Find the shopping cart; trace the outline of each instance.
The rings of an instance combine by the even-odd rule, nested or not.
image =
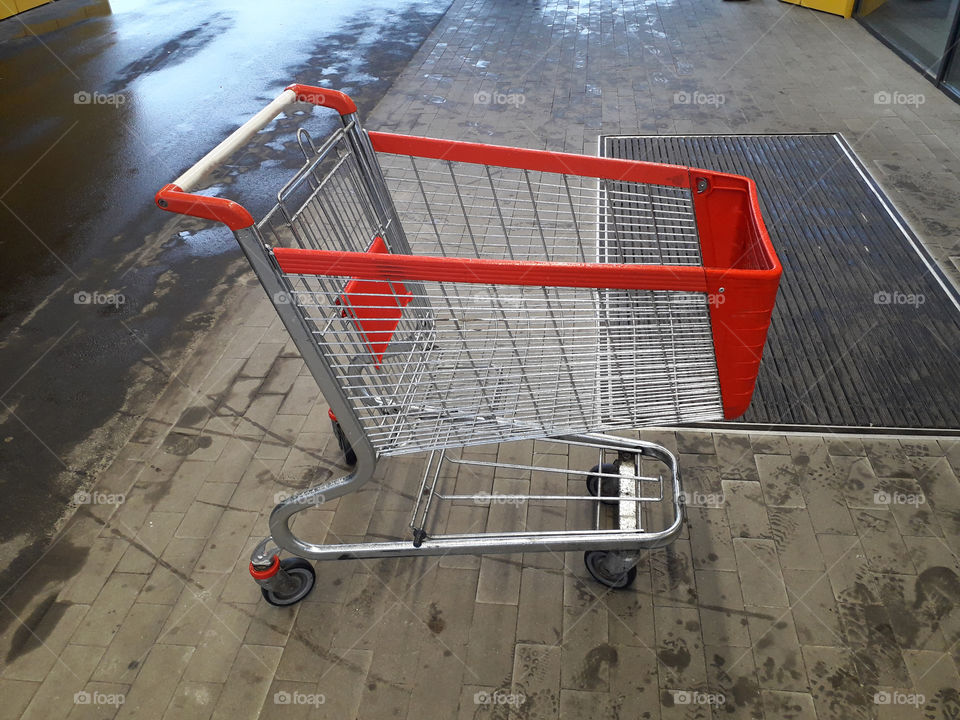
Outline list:
[[[587,569],[601,583],[618,589],[634,581],[640,550],[668,545],[680,532],[685,511],[676,456],[657,444],[597,432],[739,417],[750,401],[782,270],[762,222],[754,183],[746,178],[698,169],[363,131],[351,98],[332,90],[294,84],[155,198],[160,208],[228,224],[330,406],[330,421],[353,473],[297,493],[276,505],[269,519],[270,536],[253,551],[250,570],[270,604],[291,605],[308,594],[316,580],[310,559],[584,550]],[[259,222],[232,200],[191,193],[205,176],[285,110],[306,108],[303,102],[336,110],[336,129],[319,144],[301,126],[297,137],[306,162],[278,194],[276,206]],[[407,537],[375,542],[312,543],[292,534],[292,516],[358,489],[371,478],[381,457],[426,452]],[[479,506],[484,514],[465,533],[440,532],[438,520],[472,515]],[[516,462],[481,446],[527,440]]]

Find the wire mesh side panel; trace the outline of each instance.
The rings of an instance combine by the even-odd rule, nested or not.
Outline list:
[[[704,294],[670,292],[486,287],[482,292],[464,285],[454,289],[461,312],[470,293],[480,293],[479,305],[469,307],[486,330],[468,336],[469,356],[485,374],[476,378],[476,389],[495,387],[494,402],[485,397],[467,398],[467,415],[497,417],[497,422],[484,426],[476,420],[460,429],[436,427],[438,445],[448,446],[572,432],[697,421],[723,417],[708,308]],[[702,262],[690,190],[429,159],[381,154],[378,158],[413,254],[565,262],[600,262],[700,266]],[[448,297],[429,298],[431,307],[444,307]],[[486,342],[507,343],[503,348],[486,349]],[[459,370],[470,379],[474,364]],[[450,336],[446,343],[464,342]]]
[[[655,418],[673,415],[679,423],[723,418],[719,384],[713,350],[708,301],[706,294],[646,291],[602,291],[598,298],[599,319],[608,329],[601,339],[598,373],[598,391],[610,399],[618,396],[633,397],[643,406],[635,420],[639,424],[658,424]],[[598,182],[598,213],[597,260],[608,263],[701,266],[702,259],[690,190],[660,186],[648,193],[634,183],[604,180]],[[625,332],[634,332],[646,340],[636,348],[623,341]],[[633,365],[655,369],[638,379],[624,370]],[[623,421],[622,416],[614,413],[610,422]]]
[[[369,438],[382,455],[603,429],[628,428],[715,416],[713,399],[703,386],[672,383],[689,374],[693,360],[680,352],[664,354],[659,331],[662,320],[644,299],[646,291],[607,292],[610,320],[597,321],[597,291],[584,289],[400,281],[378,283],[369,293],[346,289],[342,278],[316,277],[322,290],[294,294],[318,332],[316,336],[362,421]],[[662,301],[673,308],[673,322],[684,325],[684,343],[711,342],[708,322],[698,322],[693,304],[676,293]],[[394,317],[406,301],[390,342],[361,326],[346,307],[380,309],[379,319]],[[601,367],[611,363],[618,368],[618,375],[598,384]],[[597,350],[606,346],[611,356],[601,364]],[[430,308],[427,313],[408,312],[410,308]],[[288,276],[295,283],[303,276]]]
[[[662,265],[702,265],[702,260],[692,201],[688,189],[659,186],[646,186],[624,181],[598,180],[599,231],[597,241],[598,258],[601,262]]]
[[[714,357],[711,325],[705,296],[701,293],[656,291],[609,290],[598,293],[598,326],[597,389],[603,401],[599,409],[601,424],[605,426],[635,427],[722,419],[722,406]]]
[[[391,227],[389,220],[378,215],[370,186],[366,179],[367,171],[349,143],[345,131],[341,129],[331,135],[320,148],[309,147],[310,156],[304,166],[278,194],[278,204],[257,226],[266,244],[273,246],[312,249],[365,252],[375,237],[383,237],[394,252],[393,238],[398,229]]]
[[[659,265],[702,265],[690,191],[684,189],[481,165],[380,154],[380,163],[414,253],[458,257],[481,257],[536,261],[641,263]]]
[[[375,448],[383,455],[571,433],[714,419],[722,416],[706,297],[696,293],[581,289],[451,282],[365,281],[355,278],[290,274],[285,276],[291,302],[298,308]],[[382,154],[380,161],[403,231],[376,214],[363,168],[343,138],[333,138],[282,192],[279,205],[258,227],[269,245],[369,252],[383,237],[391,253],[408,246],[414,255],[535,261],[700,264],[700,251],[689,193],[671,188]],[[407,238],[402,242],[391,241],[396,232]]]

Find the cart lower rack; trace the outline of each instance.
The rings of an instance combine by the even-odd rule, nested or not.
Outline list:
[[[332,90],[294,84],[188,171],[157,194],[157,205],[169,211],[221,221],[230,227],[330,406],[331,422],[353,473],[290,496],[272,511],[269,537],[252,553],[251,573],[273,605],[290,605],[302,599],[314,585],[314,569],[307,560],[459,553],[586,550],[585,563],[596,580],[615,588],[631,584],[640,550],[669,544],[683,526],[683,494],[676,458],[662,446],[599,432],[740,416],[749,404],[782,271],[762,222],[754,184],[747,178],[688,168],[363,131],[351,98]],[[338,128],[318,144],[302,127],[297,135],[306,162],[277,195],[277,205],[259,222],[233,201],[191,193],[203,178],[280,114],[305,103],[338,111]],[[294,514],[356,490],[371,478],[381,457],[427,453],[406,537],[384,542],[317,544],[296,537],[289,527]],[[485,530],[454,533],[437,529],[437,508],[466,504],[490,508]],[[547,463],[504,463],[482,452],[482,445],[533,440]],[[501,503],[523,504],[519,527],[502,530],[495,509]],[[498,492],[497,470],[523,479]],[[549,514],[564,520],[533,529],[526,525]],[[298,556],[280,561],[280,550]]]

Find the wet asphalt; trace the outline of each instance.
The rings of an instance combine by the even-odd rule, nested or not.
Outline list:
[[[293,81],[341,89],[354,96],[361,113],[371,110],[446,10],[450,0],[337,0],[320,3],[232,1],[209,2],[125,0],[62,0],[0,23],[0,490],[0,598],[35,563],[72,509],[73,494],[90,484],[134,431],[139,419],[163,392],[183,355],[219,317],[231,287],[251,277],[228,229],[160,212],[153,204],[153,195]],[[309,117],[281,118],[215,177],[218,193],[241,201],[259,218],[297,166],[296,127],[302,123],[320,135],[331,119],[316,112]],[[49,20],[84,14],[93,16],[50,32]]]

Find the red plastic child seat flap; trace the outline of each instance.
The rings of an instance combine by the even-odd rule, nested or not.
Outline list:
[[[337,302],[345,307],[343,317],[352,317],[358,329],[365,339],[372,356],[376,358],[379,367],[402,315],[402,308],[407,306],[412,299],[412,295],[401,282],[392,282],[380,280],[368,280],[353,278],[346,284],[343,295]],[[388,254],[389,250],[382,238],[377,236],[367,252]]]

